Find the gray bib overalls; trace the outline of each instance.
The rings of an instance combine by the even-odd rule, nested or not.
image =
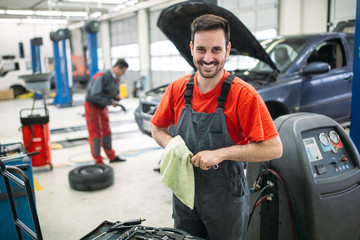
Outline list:
[[[194,166],[195,182],[195,202],[193,211],[185,205],[173,194],[173,216],[175,224],[175,228],[181,229],[195,236],[211,240],[239,240],[245,238],[247,227],[249,211],[249,192],[247,182],[244,173],[244,168],[246,163],[226,160],[217,165],[213,166],[210,170],[206,171]],[[213,150],[234,145],[234,143],[230,137],[226,125],[225,116],[223,112],[224,106],[232,81],[235,76],[230,74],[223,84],[221,94],[218,100],[218,106],[216,112],[208,114],[200,112],[194,112],[191,105],[192,94],[194,82],[194,75],[192,75],[189,81],[186,85],[186,91],[184,95],[185,101],[185,107],[182,111],[178,121],[175,133],[183,138],[188,148],[194,155],[203,150]]]

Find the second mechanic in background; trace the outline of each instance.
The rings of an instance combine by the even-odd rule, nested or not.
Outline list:
[[[95,74],[93,78],[89,83],[87,88],[85,100],[85,115],[89,136],[89,141],[91,149],[91,153],[95,161],[95,164],[104,164],[103,158],[100,153],[102,146],[110,162],[111,163],[116,162],[127,161],[119,156],[118,157],[112,147],[111,131],[109,122],[108,105],[116,106],[118,104],[114,101],[120,101],[119,88],[120,83],[119,78],[127,71],[129,64],[123,59],[118,59],[112,68]]]

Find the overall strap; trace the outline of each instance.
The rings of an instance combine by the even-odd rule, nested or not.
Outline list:
[[[191,104],[191,100],[193,95],[194,79],[195,74],[196,73],[192,74],[189,80],[186,84],[186,90],[184,96],[185,101],[185,105],[187,104]]]
[[[230,89],[232,82],[235,77],[235,75],[231,74],[224,80],[222,88],[221,93],[218,99],[218,108],[224,108],[224,105],[226,101],[228,93]]]

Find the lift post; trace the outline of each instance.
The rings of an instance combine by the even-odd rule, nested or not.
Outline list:
[[[352,97],[351,120],[350,135],[354,143],[359,150],[360,148],[360,114],[358,110],[358,106],[360,102],[360,67],[359,69],[360,63],[360,0],[357,0],[356,15],[355,36],[354,57],[353,74]]]
[[[41,36],[30,40],[31,46],[32,65],[32,69],[34,74],[37,73],[41,73],[42,71],[42,69],[40,47],[43,43]]]
[[[100,25],[98,21],[94,20],[92,20],[85,23],[85,30],[87,33],[87,39],[89,54],[89,59],[88,59],[90,74],[90,79],[89,77],[90,81],[94,75],[98,72],[98,64],[97,45],[97,33],[99,30]]]
[[[68,29],[60,29],[55,32],[50,32],[50,38],[53,42],[54,60],[54,64],[56,83],[56,97],[54,98],[53,105],[57,105],[61,107],[72,106],[72,87],[73,83],[72,78],[71,61],[68,61],[68,56],[70,56],[70,46],[69,41],[70,33]]]

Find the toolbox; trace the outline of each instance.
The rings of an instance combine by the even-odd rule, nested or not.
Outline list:
[[[118,221],[114,223],[107,221],[105,221],[96,228],[81,239],[82,240],[146,240],[154,240],[158,239],[171,240],[203,240],[200,238],[195,237],[183,231],[178,229],[168,228],[158,228],[147,226],[140,225],[144,219],[134,219],[136,220],[124,221],[125,222]]]

